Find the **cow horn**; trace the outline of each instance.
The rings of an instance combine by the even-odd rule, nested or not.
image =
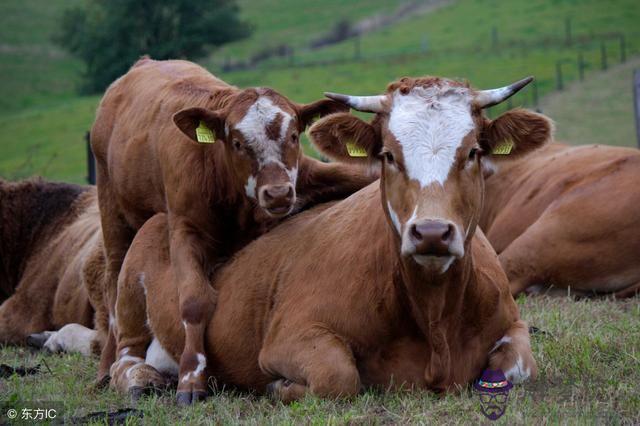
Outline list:
[[[475,97],[475,104],[481,108],[487,108],[498,104],[504,101],[516,93],[528,84],[534,79],[531,75],[510,85],[495,89],[478,91]]]
[[[368,96],[353,96],[329,92],[325,92],[324,95],[329,98],[345,104],[358,111],[375,113],[382,112],[384,109],[382,103],[385,98],[385,95]]]

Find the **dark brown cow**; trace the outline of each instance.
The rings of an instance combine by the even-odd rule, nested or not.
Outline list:
[[[602,146],[571,147],[553,144],[519,161],[497,165],[497,172],[487,180],[486,205],[480,223],[497,252],[511,284],[512,294],[516,295],[525,290],[531,292],[551,291],[550,286],[567,295],[568,287],[573,294],[584,295],[602,293],[614,293],[617,297],[631,296],[640,290],[640,152],[636,149]]]
[[[453,390],[477,377],[483,368],[502,369],[510,380],[518,382],[537,375],[527,329],[510,294],[507,280],[494,251],[476,225],[483,204],[483,163],[495,147],[509,139],[516,157],[542,145],[550,136],[551,124],[543,116],[523,110],[510,111],[490,122],[480,108],[506,99],[530,80],[492,91],[477,91],[454,81],[434,78],[404,79],[390,85],[385,95],[373,97],[332,96],[360,109],[377,113],[371,124],[346,113],[332,115],[316,123],[309,133],[326,154],[339,159],[364,151],[367,162],[382,162],[382,179],[341,202],[300,214],[245,247],[214,278],[219,302],[208,328],[206,353],[199,353],[196,371],[224,383],[262,391],[267,389],[284,401],[296,400],[308,392],[325,397],[352,396],[363,386],[415,386],[438,390]],[[118,290],[129,306],[119,305],[118,320],[129,319],[120,329],[122,340],[120,362],[114,365],[112,384],[121,391],[139,392],[143,387],[165,383],[158,369],[171,372],[184,347],[185,335],[177,309],[179,294],[171,279],[174,273],[166,230],[168,218],[161,213],[147,222],[136,236],[124,264]],[[131,355],[130,348],[147,346],[152,339],[147,324],[154,337],[145,358]]]
[[[91,187],[51,182],[37,179],[13,183],[0,180],[0,256],[2,267],[0,286],[4,301],[0,308],[0,344],[25,344],[29,334],[56,329],[70,323],[78,323],[88,327],[94,327],[94,311],[85,285],[98,285],[104,265],[102,258],[100,226],[96,190]],[[103,339],[94,332],[75,333],[82,327],[73,326],[64,330],[59,337],[67,342],[65,348],[78,350],[86,354],[90,352],[90,341]],[[61,349],[57,339],[52,339],[46,347],[53,350]],[[87,276],[92,283],[86,284]]]
[[[281,218],[307,204],[344,197],[375,179],[368,171],[337,164],[324,164],[303,155],[299,145],[299,135],[314,117],[346,109],[342,104],[327,99],[304,105],[295,104],[273,90],[265,88],[238,89],[216,78],[199,66],[185,61],[155,61],[144,59],[137,62],[129,72],[111,85],[100,104],[91,134],[91,143],[97,159],[97,182],[107,262],[107,299],[113,312],[116,301],[117,277],[128,247],[137,229],[156,212],[168,212],[171,261],[175,270],[175,284],[179,289],[179,307],[188,338],[180,363],[179,403],[188,403],[205,396],[206,384],[204,375],[194,373],[198,362],[197,354],[204,351],[204,332],[216,301],[215,292],[209,284],[214,266],[265,230],[265,221]],[[110,327],[110,340],[104,349],[99,370],[99,379],[107,375],[115,353],[114,327]],[[209,143],[198,143],[200,132],[210,133]]]

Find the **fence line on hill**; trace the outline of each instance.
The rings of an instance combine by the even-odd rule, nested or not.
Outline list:
[[[634,98],[634,103],[635,119],[637,140],[638,148],[640,148],[640,69],[635,69],[633,74]]]

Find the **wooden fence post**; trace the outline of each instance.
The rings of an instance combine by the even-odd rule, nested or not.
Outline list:
[[[634,100],[635,120],[637,140],[638,147],[640,148],[640,69],[635,69],[633,77],[634,93]]]
[[[88,183],[95,186],[96,180],[96,174],[95,159],[91,148],[90,141],[90,132],[87,131],[85,134],[85,138],[87,150],[87,168],[88,172],[87,179]]]

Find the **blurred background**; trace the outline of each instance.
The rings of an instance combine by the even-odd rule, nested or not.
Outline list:
[[[557,122],[557,139],[572,144],[594,143],[637,146],[634,116],[633,69],[640,69],[640,0],[327,0],[312,2],[289,0],[1,0],[0,5],[0,177],[15,180],[33,175],[79,183],[87,180],[86,132],[90,129],[101,94],[111,81],[124,73],[137,58],[146,53],[155,59],[182,58],[196,61],[226,81],[239,86],[270,86],[300,103],[321,98],[324,90],[371,95],[382,92],[389,82],[402,76],[437,75],[468,80],[476,87],[490,89],[533,74],[537,80],[507,103],[488,112],[492,117],[511,107],[522,106],[542,111]],[[307,143],[307,153],[316,155]]]

